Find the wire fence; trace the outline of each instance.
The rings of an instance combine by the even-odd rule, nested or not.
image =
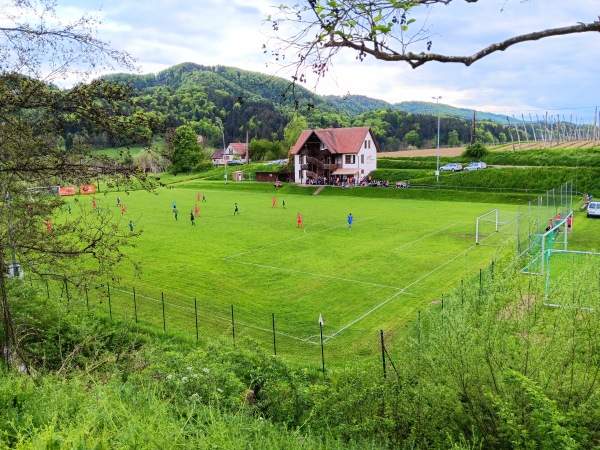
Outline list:
[[[185,302],[169,293],[163,291],[158,299],[139,288],[126,288],[107,283],[81,286],[74,286],[64,277],[48,275],[40,278],[29,277],[30,284],[38,286],[38,292],[44,292],[48,299],[58,298],[73,308],[81,308],[104,316],[115,322],[132,322],[150,329],[177,336],[191,343],[200,343],[216,339],[228,339],[235,345],[257,345],[270,353],[297,363],[308,368],[325,371],[329,367],[339,367],[361,361],[383,359],[382,374],[386,377],[394,366],[394,358],[390,355],[391,348],[400,348],[410,341],[419,340],[427,328],[427,319],[433,312],[448,307],[444,296],[424,310],[417,310],[415,317],[407,317],[401,326],[392,330],[369,331],[357,326],[344,330],[344,339],[333,338],[319,322],[301,324],[295,319],[281,316],[274,312],[254,311],[246,305],[236,303],[226,306],[201,302],[194,298]],[[492,263],[488,267],[481,269],[477,275],[460,283],[457,293],[478,289],[483,294],[489,281],[493,278],[496,264]],[[302,337],[296,335],[298,329],[305,330]]]

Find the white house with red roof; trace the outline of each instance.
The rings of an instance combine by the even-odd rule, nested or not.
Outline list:
[[[215,149],[211,158],[211,159],[215,165],[224,165],[225,163],[229,164],[233,160],[238,160],[245,163],[248,153],[248,145],[245,143],[230,143],[228,147],[223,152],[223,149]]]
[[[322,180],[327,184],[330,180],[345,177],[359,181],[366,177],[377,168],[377,160],[378,144],[370,127],[354,127],[350,128],[336,128],[305,130],[301,133],[296,143],[289,152],[294,156],[295,179],[296,183],[307,183]]]

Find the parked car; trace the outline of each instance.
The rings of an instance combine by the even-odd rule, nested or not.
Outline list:
[[[242,165],[245,163],[239,160],[232,160],[227,162],[227,164],[231,166],[238,165]]]
[[[587,211],[587,217],[600,217],[600,202],[598,201],[592,201],[588,204]]]
[[[463,169],[462,165],[459,163],[450,163],[440,167],[440,171],[455,171],[453,172],[459,171]]]
[[[481,162],[471,162],[471,163],[463,169],[466,171],[478,170],[487,168],[487,166],[485,163]]]

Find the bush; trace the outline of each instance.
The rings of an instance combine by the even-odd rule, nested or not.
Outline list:
[[[488,150],[481,142],[477,142],[471,145],[468,145],[462,155],[462,156],[470,158],[479,159],[489,154]]]

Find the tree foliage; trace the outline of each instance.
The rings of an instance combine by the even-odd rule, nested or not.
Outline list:
[[[173,150],[169,157],[172,164],[170,168],[171,172],[176,173],[187,172],[191,172],[205,157],[196,134],[192,128],[184,125],[177,128],[174,135],[172,146]]]
[[[305,117],[299,115],[295,115],[289,122],[284,129],[284,140],[285,144],[289,149],[293,147],[300,136],[301,132],[308,129],[308,123]]]
[[[466,147],[464,153],[463,151],[463,156],[475,159],[479,159],[485,156],[489,153],[488,149],[480,142],[475,142],[475,143]]]
[[[152,125],[144,114],[132,114],[137,110],[127,85],[110,83],[100,80],[84,83],[83,79],[95,69],[115,64],[131,67],[131,58],[94,37],[95,21],[87,15],[70,24],[51,26],[57,22],[54,12],[55,1],[49,0],[14,1],[3,3],[1,10],[4,18],[0,42],[0,206],[0,287],[4,317],[4,356],[7,361],[16,359],[10,349],[19,352],[17,332],[11,320],[9,300],[6,288],[7,274],[16,272],[16,264],[30,273],[60,274],[77,285],[96,276],[113,277],[120,262],[129,261],[137,268],[136,263],[127,257],[126,249],[140,232],[132,232],[108,211],[100,214],[80,202],[72,217],[65,218],[61,209],[65,204],[64,198],[48,193],[47,186],[80,186],[94,183],[100,179],[125,186],[135,178],[143,185],[147,185],[143,174],[135,172],[132,165],[91,154],[87,146],[95,136],[102,135],[114,144],[147,138]],[[58,89],[51,84],[52,80],[77,76],[80,82],[67,90]]]

